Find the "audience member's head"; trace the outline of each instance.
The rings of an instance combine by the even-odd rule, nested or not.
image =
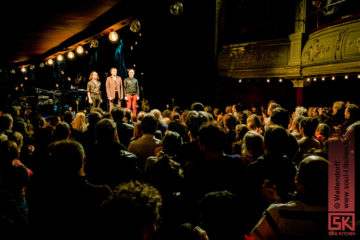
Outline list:
[[[104,233],[111,232],[110,236],[113,236],[113,231],[116,230],[117,234],[120,239],[141,240],[151,239],[156,230],[156,224],[160,216],[159,211],[162,204],[162,199],[158,190],[147,184],[136,181],[135,182],[131,181],[131,182],[120,184],[108,199],[102,205],[102,214],[103,218],[101,221],[107,229]]]
[[[328,140],[329,136],[330,129],[328,125],[324,123],[319,123],[316,129],[315,134],[315,135],[318,134],[322,135],[326,140],[327,138]]]
[[[358,105],[354,104],[349,104],[346,106],[345,113],[345,119],[351,119],[355,121],[356,121],[360,120],[360,109]]]
[[[260,117],[255,114],[251,114],[247,119],[247,125],[248,129],[253,130],[255,130],[262,127],[262,123],[261,122]]]
[[[191,110],[196,111],[204,111],[204,106],[203,104],[199,102],[196,102],[191,105]]]
[[[310,117],[306,117],[302,119],[300,123],[300,130],[303,135],[307,137],[313,137],[315,134],[316,129],[318,125],[318,120],[319,119]]]
[[[223,118],[224,126],[228,131],[233,130],[235,130],[235,128],[238,122],[236,117],[233,114],[229,113],[230,114],[225,114],[225,116]]]
[[[57,125],[55,130],[54,135],[55,140],[60,140],[67,139],[70,135],[71,132],[69,124],[65,122],[62,122]]]
[[[116,107],[111,110],[111,114],[112,118],[115,122],[122,122],[124,117],[124,112],[122,108],[118,106]]]
[[[171,156],[176,156],[183,142],[181,137],[178,132],[171,131],[167,130],[169,131],[166,131],[165,135],[162,140],[163,152]]]
[[[333,104],[332,111],[333,115],[342,114],[344,113],[345,107],[345,103],[342,101],[335,101]]]
[[[262,136],[257,133],[252,131],[248,131],[244,136],[243,140],[242,151],[242,155],[249,157],[255,160],[260,156],[264,154],[265,145],[264,144],[264,140],[263,136]]]
[[[73,113],[69,111],[65,111],[63,115],[63,121],[65,122],[70,126],[73,120]]]
[[[76,113],[74,121],[72,123],[72,128],[78,131],[84,131],[86,124],[86,117],[84,113],[83,112],[79,112],[77,113]]]
[[[1,117],[0,115],[0,132],[3,132],[7,130],[11,130],[13,125],[13,117],[8,113],[4,113],[4,115],[3,113]]]
[[[281,126],[286,129],[287,129],[290,121],[290,117],[288,111],[285,109],[280,107],[276,107],[278,108],[273,109],[270,116],[270,120],[272,124],[280,125]]]
[[[158,125],[158,121],[154,115],[150,113],[145,115],[141,122],[141,129],[144,135],[145,134],[154,134],[157,129]]]
[[[102,115],[98,112],[97,111],[93,111],[89,113],[88,118],[88,122],[89,126],[96,126],[97,123],[102,119]]]
[[[244,124],[240,124],[236,125],[235,131],[236,135],[236,140],[238,141],[242,140],[244,136],[250,129]]]
[[[287,153],[288,148],[289,136],[287,132],[283,127],[276,125],[272,125],[267,129],[264,135],[265,150],[266,154],[281,155],[283,155]]]
[[[107,119],[102,119],[97,123],[96,128],[96,135],[97,143],[103,144],[104,143],[111,143],[115,141],[116,141],[117,131],[115,122],[113,120],[109,119],[105,118]]]
[[[188,112],[185,118],[185,123],[190,132],[191,137],[195,139],[198,137],[199,130],[202,124],[206,123],[209,121],[208,116],[205,112],[201,111],[195,111],[193,110]]]
[[[307,116],[307,112],[308,112],[306,108],[302,106],[297,106],[295,109],[295,116],[294,116],[295,118],[301,116],[307,117],[305,116]]]
[[[267,113],[268,116],[270,117],[272,115],[272,111],[276,108],[282,107],[280,106],[281,105],[275,102],[270,102],[268,106]]]
[[[49,159],[48,163],[50,168],[56,170],[56,175],[61,174],[62,177],[69,177],[82,176],[83,172],[85,153],[84,149],[80,143],[76,141],[72,140],[61,140],[53,142],[49,146]]]
[[[328,168],[329,164],[327,160],[319,156],[312,155],[314,156],[309,156],[302,160],[299,164],[297,175],[295,180],[296,188],[300,198],[305,202],[309,204],[313,204],[318,205],[318,204],[323,205],[327,204],[328,198]]]
[[[226,139],[226,133],[224,129],[217,125],[212,123],[209,123],[202,126],[201,127],[199,131],[199,137],[200,149],[205,151],[208,152],[216,153],[220,153],[224,150]]]

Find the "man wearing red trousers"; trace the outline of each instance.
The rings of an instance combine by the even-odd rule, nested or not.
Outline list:
[[[134,69],[129,69],[128,73],[129,75],[129,77],[124,80],[124,85],[125,99],[127,106],[128,109],[132,109],[132,112],[135,116],[137,113],[137,100],[139,100],[139,89],[138,80],[135,78],[134,77],[135,72]]]

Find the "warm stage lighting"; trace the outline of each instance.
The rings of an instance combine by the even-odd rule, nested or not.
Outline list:
[[[58,55],[57,58],[58,61],[62,61],[63,60],[63,56],[62,55]]]
[[[118,35],[115,31],[111,31],[109,34],[109,40],[114,42],[118,40]]]
[[[52,65],[53,64],[53,60],[51,59],[50,59],[47,61],[48,65]]]
[[[74,57],[74,53],[73,52],[69,52],[67,55],[67,56],[69,59],[73,59]]]
[[[242,79],[239,79],[238,82],[241,83],[242,83]]]
[[[321,80],[324,81],[325,81],[325,77],[322,77]]]
[[[76,50],[77,53],[79,54],[83,54],[84,52],[84,48],[82,46],[78,46]]]
[[[357,78],[360,78],[360,74],[359,75],[358,73]]]
[[[282,78],[280,78],[279,81],[281,84],[283,82]]]
[[[335,76],[334,77],[333,75],[332,80],[335,80]]]
[[[310,78],[307,78],[307,82],[310,82]]]
[[[348,75],[345,75],[344,78],[347,79],[348,79]]]
[[[268,82],[266,83],[270,83],[270,79],[265,80]]]
[[[21,70],[21,72],[25,73],[26,72],[26,68],[24,67],[22,67]]]

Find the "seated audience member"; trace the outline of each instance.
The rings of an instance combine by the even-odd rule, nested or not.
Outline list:
[[[327,124],[323,123],[319,123],[316,129],[315,134],[315,139],[319,141],[321,143],[322,147],[325,147],[327,141],[329,137],[329,126]]]
[[[263,136],[262,136],[257,133],[252,131],[248,131],[244,136],[243,140],[241,156],[245,166],[256,160],[256,159],[264,154],[265,147],[264,144],[264,140]]]
[[[85,170],[90,182],[97,184],[106,184],[113,187],[124,181],[136,180],[139,176],[136,157],[133,153],[127,151],[123,145],[119,143],[117,136],[116,124],[110,119],[101,119],[96,126],[96,144],[91,147],[88,151],[86,168]]]
[[[287,155],[288,134],[285,129],[279,126],[273,125],[266,130],[264,137],[265,150],[264,155],[259,157],[258,159],[247,166],[245,173],[245,178],[247,183],[245,192],[251,197],[247,198],[248,202],[248,213],[249,222],[257,220],[263,211],[267,208],[269,204],[268,200],[264,197],[262,192],[263,186],[269,185],[270,186],[277,189],[278,195],[277,201],[288,201],[291,197],[289,193],[294,192],[294,187],[293,180],[295,176],[296,170],[295,164],[292,161]]]
[[[134,153],[137,158],[138,166],[142,172],[143,170],[144,172],[146,161],[148,157],[156,155],[161,148],[161,140],[157,139],[154,135],[157,129],[158,122],[156,118],[151,114],[147,114],[142,120],[140,125],[143,135],[138,139],[131,142],[128,148],[128,151]]]
[[[273,109],[271,113],[270,120],[270,124],[274,124],[282,127],[288,131],[290,121],[290,117],[288,111],[285,109],[280,107],[276,107],[278,108]],[[289,134],[288,135],[288,139],[287,150],[286,154],[291,160],[295,159],[299,147],[296,139],[293,135]]]
[[[55,141],[60,140],[66,139],[70,137],[71,133],[70,126],[65,122],[60,122],[56,127],[54,134],[54,139]]]
[[[121,143],[126,147],[128,147],[130,142],[130,139],[133,137],[134,125],[127,123],[124,120],[124,113],[122,108],[120,107],[116,107],[111,110],[111,114],[112,118],[116,124],[117,128],[117,132],[120,142]]]
[[[179,119],[175,120],[173,120],[169,122],[168,127],[168,131],[171,131],[176,132],[181,136],[183,143],[185,143],[189,142],[189,136],[187,132],[187,129],[185,125],[181,123]]]
[[[159,135],[157,136],[161,137],[158,139],[161,139],[163,135],[164,137],[165,132],[167,129],[167,123],[166,125],[163,121],[163,118],[161,113],[160,110],[156,109],[154,109],[149,112],[154,115],[158,122],[157,132],[158,131],[159,131]]]
[[[285,239],[328,239],[328,228],[327,224],[328,212],[328,161],[321,157],[317,156],[309,156],[300,162],[298,171],[295,178],[296,194],[296,200],[285,203],[277,204],[272,204],[265,212],[250,234],[256,240]]]
[[[202,124],[206,123],[209,121],[208,116],[205,112],[201,111],[193,111],[193,110],[188,112],[185,118],[185,123],[188,130],[188,134],[189,136],[190,142],[183,144],[179,152],[178,156],[178,160],[186,172],[186,168],[191,168],[191,165],[195,162],[200,158],[200,152],[198,142],[198,136],[199,130]]]
[[[345,113],[345,103],[342,101],[336,101],[333,103],[332,112],[332,113],[325,123],[329,125],[330,131],[329,135],[331,136],[334,134],[339,134],[341,129],[341,127],[345,120],[344,111]]]
[[[92,111],[88,116],[88,126],[86,130],[84,131],[83,136],[83,141],[81,142],[87,154],[88,150],[89,149],[95,144],[96,140],[96,124],[102,119],[102,115],[98,112],[96,111]]]
[[[302,134],[300,132],[300,128],[299,130],[300,125],[300,121],[304,118],[305,118],[305,117],[301,115],[296,117],[295,117],[292,122],[291,125],[291,129],[290,127],[291,132],[292,133],[290,134],[296,138],[296,140],[300,140],[302,138]]]
[[[75,118],[71,125],[71,138],[82,143],[83,133],[86,129],[87,125],[86,118],[85,114],[82,112],[78,112],[75,116]]]
[[[10,140],[5,140],[0,143],[0,189],[4,190],[11,193],[15,198],[19,207],[26,218],[28,215],[28,205],[26,201],[26,189],[29,183],[30,176],[33,174],[32,171],[22,164],[20,160],[18,159],[20,150],[16,143]]]
[[[149,240],[153,239],[156,232],[157,223],[160,217],[160,208],[162,204],[162,199],[158,190],[147,184],[136,181],[132,181],[127,183],[123,183],[118,186],[109,198],[102,204],[101,219],[100,217],[101,233],[103,239],[109,239],[115,236],[120,239],[135,240]]]
[[[169,131],[167,131],[161,143],[163,148],[162,149],[161,155],[165,154],[169,156],[172,160],[176,159],[178,153],[182,145],[182,140],[179,134],[175,132]],[[146,160],[145,171],[146,173],[151,175],[151,168],[152,168],[154,164],[156,164],[159,159],[159,155],[157,156],[151,156]],[[176,165],[179,163],[175,164]]]
[[[272,114],[272,111],[276,108],[281,108],[281,105],[275,102],[271,101],[270,101],[268,105],[268,107],[266,113],[266,117],[264,117],[264,128],[266,132],[268,125],[269,127],[271,123],[270,122],[270,118]],[[287,129],[286,127],[285,129]]]
[[[194,162],[192,169],[187,172],[185,172],[186,190],[190,195],[192,200],[198,200],[205,194],[209,192],[227,190],[235,193],[239,190],[242,183],[243,164],[240,157],[236,155],[228,155],[224,154],[224,139],[226,139],[226,133],[224,129],[215,124],[208,123],[201,126],[199,133],[199,146],[201,154],[201,158]]]
[[[235,129],[236,137],[236,142],[234,142],[232,148],[233,146],[233,154],[237,154],[241,155],[242,153],[243,137],[244,139],[245,134],[249,131],[250,131],[246,125],[244,124],[238,124]]]
[[[88,182],[84,172],[85,157],[85,153],[81,144],[73,140],[60,140],[49,145],[48,158],[42,172],[35,176],[29,187],[29,195],[30,221],[32,225],[32,234],[34,239],[43,239],[51,234],[53,239],[63,239],[70,235],[77,238],[84,237],[90,237],[95,224],[102,201],[106,199],[110,193],[110,187],[103,185],[93,185]]]
[[[228,154],[232,154],[232,149],[233,143],[237,142],[236,141],[236,136],[235,129],[238,122],[237,121],[236,117],[232,114],[226,114],[223,119],[224,123],[224,128],[226,131],[226,142],[225,146],[224,153]]]
[[[338,134],[342,135],[345,134],[346,131],[349,126],[357,121],[359,121],[360,119],[360,109],[358,105],[354,104],[348,104],[346,106],[344,114],[345,120],[340,129],[340,133]]]
[[[242,210],[240,210],[246,206],[241,205],[241,199],[236,195],[226,190],[222,190],[224,191],[219,191],[207,193],[198,203],[198,215],[196,223],[201,228],[207,232],[208,239],[242,239],[238,236],[244,236],[245,232],[242,215]]]
[[[300,131],[303,137],[299,140],[298,141],[299,147],[299,151],[297,159],[302,159],[303,158],[303,154],[307,154],[310,150],[314,148],[316,149],[320,149],[321,145],[319,141],[315,139],[314,135],[318,124],[318,120],[316,118],[306,117],[300,121]],[[297,163],[301,161],[297,160]]]
[[[248,129],[249,129],[256,132],[261,135],[262,133],[263,135],[263,126],[262,126],[260,118],[255,114],[251,114],[247,119],[247,125]]]

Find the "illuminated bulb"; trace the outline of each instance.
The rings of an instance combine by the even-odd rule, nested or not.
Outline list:
[[[20,85],[20,87],[23,87],[24,86],[22,82]]]
[[[58,55],[57,58],[58,61],[62,61],[63,59],[63,55]]]
[[[344,78],[347,79],[348,79],[348,75],[345,75]]]
[[[314,79],[313,77],[313,81],[317,81],[317,80],[316,76]]]
[[[139,34],[140,38],[142,35],[140,32]]]
[[[11,69],[10,73],[11,72],[13,75],[14,73],[15,75],[16,71],[15,69]]]
[[[28,80],[28,77],[25,77],[24,80]]]
[[[53,60],[51,59],[50,59],[47,61],[48,65],[52,65],[53,64]]]
[[[131,44],[130,49],[132,52],[134,48]]]
[[[14,89],[17,91],[20,89],[17,87]]]
[[[284,81],[280,78],[279,81],[281,83]]]
[[[59,86],[59,84],[56,84],[56,88],[60,87]]]
[[[141,71],[141,75],[144,75],[143,71],[142,73]]]
[[[242,83],[242,79],[239,79],[238,82],[241,83]]]
[[[335,76],[334,77],[333,75],[332,80],[335,80]]]
[[[22,67],[21,70],[21,72],[25,73],[26,72],[26,68],[24,67]]]
[[[307,78],[307,82],[310,82],[310,78]]]
[[[133,67],[136,67],[136,64],[133,64]]]
[[[270,79],[267,79],[267,82],[270,83]]]
[[[61,74],[64,75],[65,74],[64,71],[61,71]]]
[[[69,77],[66,78],[68,79],[66,80],[71,81],[71,78]]]
[[[83,54],[84,52],[84,48],[82,46],[78,46],[76,50],[77,53],[79,54]]]
[[[322,77],[321,80],[324,81],[325,81],[325,77]]]
[[[113,41],[114,42],[118,40],[118,34],[116,32],[112,31],[109,33],[109,37],[110,41]]]
[[[67,55],[67,56],[69,59],[73,59],[75,55],[74,54],[73,52],[69,52]]]
[[[136,40],[134,44],[137,45],[138,43]]]
[[[359,75],[358,73],[357,78],[360,78],[360,74]]]
[[[42,68],[44,68],[45,64],[43,62],[38,65]]]

